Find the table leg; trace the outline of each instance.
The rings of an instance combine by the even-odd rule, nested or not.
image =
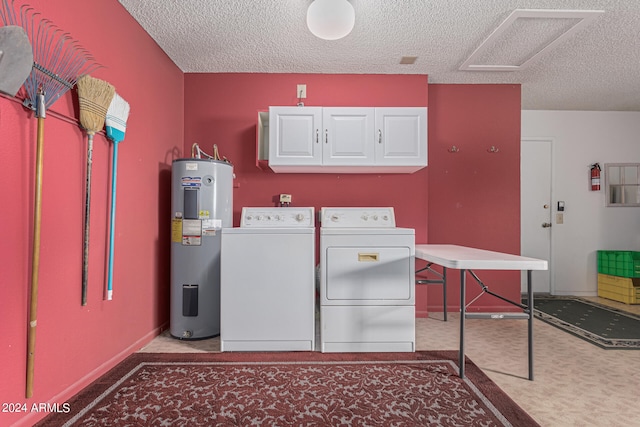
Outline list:
[[[447,268],[443,266],[443,297],[444,317],[444,321],[447,321],[447,272]]]
[[[459,369],[459,374],[460,378],[464,378],[465,357],[464,346],[464,331],[465,327],[466,307],[466,270],[461,270],[460,285],[460,328]]]
[[[528,331],[528,352],[529,374],[529,380],[533,380],[533,332],[534,310],[534,301],[532,285],[532,271],[528,269],[527,274],[527,304],[529,308]]]

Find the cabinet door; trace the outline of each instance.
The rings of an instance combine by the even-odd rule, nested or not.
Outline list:
[[[288,165],[320,165],[322,161],[320,138],[322,114],[322,107],[269,107],[269,166]]]
[[[376,165],[384,166],[388,165],[401,166],[427,166],[427,108],[415,107],[417,108],[376,108],[375,113],[375,151]]]
[[[358,166],[363,165],[374,165],[375,153],[373,142],[374,118],[374,108],[367,108],[334,107],[323,109],[323,166],[340,165]]]

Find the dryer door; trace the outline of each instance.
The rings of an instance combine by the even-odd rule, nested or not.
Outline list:
[[[411,252],[409,247],[344,247],[328,247],[326,253],[324,290],[325,304],[332,305],[397,305],[414,304],[414,283]]]

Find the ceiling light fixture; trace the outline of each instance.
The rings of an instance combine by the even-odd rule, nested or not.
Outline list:
[[[335,40],[343,38],[350,33],[354,26],[355,20],[355,12],[353,6],[346,0],[315,0],[309,7],[307,11],[307,25],[310,31],[316,36],[322,39],[329,40]]]

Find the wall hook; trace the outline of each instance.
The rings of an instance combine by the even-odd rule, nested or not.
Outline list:
[[[487,152],[491,153],[495,153],[499,152],[499,149],[496,147],[492,145],[488,150],[487,148]]]
[[[459,148],[454,145],[452,147],[447,150],[447,151],[451,153],[455,153],[459,152]]]

